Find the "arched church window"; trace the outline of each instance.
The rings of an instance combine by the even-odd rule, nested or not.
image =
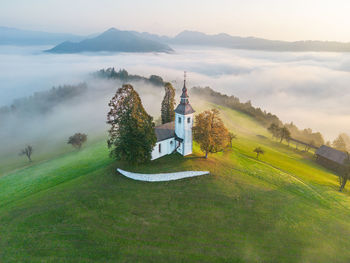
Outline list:
[[[178,118],[178,123],[181,123],[181,117]]]
[[[187,119],[187,123],[190,123],[191,122],[191,118],[189,116]]]

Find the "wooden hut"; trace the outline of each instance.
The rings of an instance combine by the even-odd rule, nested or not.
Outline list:
[[[345,160],[349,158],[348,157],[347,153],[343,152],[327,146],[323,145],[318,149],[317,150],[315,154],[317,162],[323,166],[330,169],[338,172],[342,170],[344,167]]]

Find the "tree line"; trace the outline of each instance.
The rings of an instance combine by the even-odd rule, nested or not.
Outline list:
[[[137,81],[143,81],[146,83],[161,87],[165,85],[166,84],[160,76],[156,75],[152,75],[148,78],[142,76],[129,74],[125,69],[121,69],[117,71],[116,71],[114,67],[113,67],[105,69],[101,69],[93,75],[99,78],[110,79],[116,79],[122,81],[123,83],[127,83]]]
[[[53,107],[62,103],[70,100],[73,98],[80,96],[87,91],[87,83],[81,83],[77,85],[65,85],[56,87],[52,87],[50,90],[37,92],[30,96],[17,99],[16,98],[10,106],[4,106],[0,108],[0,121],[11,115],[22,115],[20,116],[35,114],[45,114],[51,111]]]

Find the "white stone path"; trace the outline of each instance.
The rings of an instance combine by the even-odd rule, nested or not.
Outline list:
[[[132,173],[132,172],[125,171],[118,168],[117,171],[123,175],[127,177],[135,180],[151,182],[171,181],[185,178],[194,177],[209,174],[211,173],[208,171],[189,171],[170,173],[149,174]]]

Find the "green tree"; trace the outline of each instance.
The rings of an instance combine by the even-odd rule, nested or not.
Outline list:
[[[252,151],[255,152],[257,156],[255,157],[258,159],[259,159],[259,155],[262,154],[262,156],[265,152],[261,147],[257,147]]]
[[[86,142],[87,140],[87,135],[83,133],[75,133],[74,135],[69,137],[67,144],[71,144],[73,147],[80,150],[82,146],[82,144]]]
[[[151,159],[151,153],[156,142],[156,136],[154,130],[153,118],[149,115],[147,113],[143,107],[140,97],[130,84],[126,84],[119,88],[109,103],[110,110],[107,115],[107,123],[112,126],[109,130],[108,147],[110,150],[110,156],[116,158],[116,159],[133,163],[143,163]]]
[[[268,131],[272,134],[273,137],[278,138],[279,134],[279,129],[280,129],[278,125],[274,123],[273,123],[268,127]]]
[[[288,140],[287,139],[289,140],[291,136],[291,134],[289,130],[287,129],[289,128],[283,127],[281,128],[279,128],[278,135],[279,139],[280,137],[280,141],[281,143],[284,139]]]
[[[155,75],[151,75],[149,78],[149,81],[153,84],[157,86],[163,86],[164,84],[164,83],[163,79],[159,76]]]
[[[333,142],[333,144],[332,144],[334,148],[340,151],[344,151],[345,153],[346,149],[346,145],[345,141],[341,135],[339,135]]]
[[[228,139],[229,137],[229,133],[223,122],[219,116],[219,112],[216,108],[211,110],[208,110],[203,112],[195,117],[195,124],[193,128],[193,132],[194,138],[199,144],[202,151],[205,152],[205,158],[208,158],[208,153],[214,153],[222,151],[229,143]]]
[[[161,114],[162,124],[163,124],[174,121],[175,119],[175,113],[174,109],[175,103],[175,90],[171,84],[172,83],[167,82],[164,87],[165,87],[165,95],[162,102],[161,107]]]

